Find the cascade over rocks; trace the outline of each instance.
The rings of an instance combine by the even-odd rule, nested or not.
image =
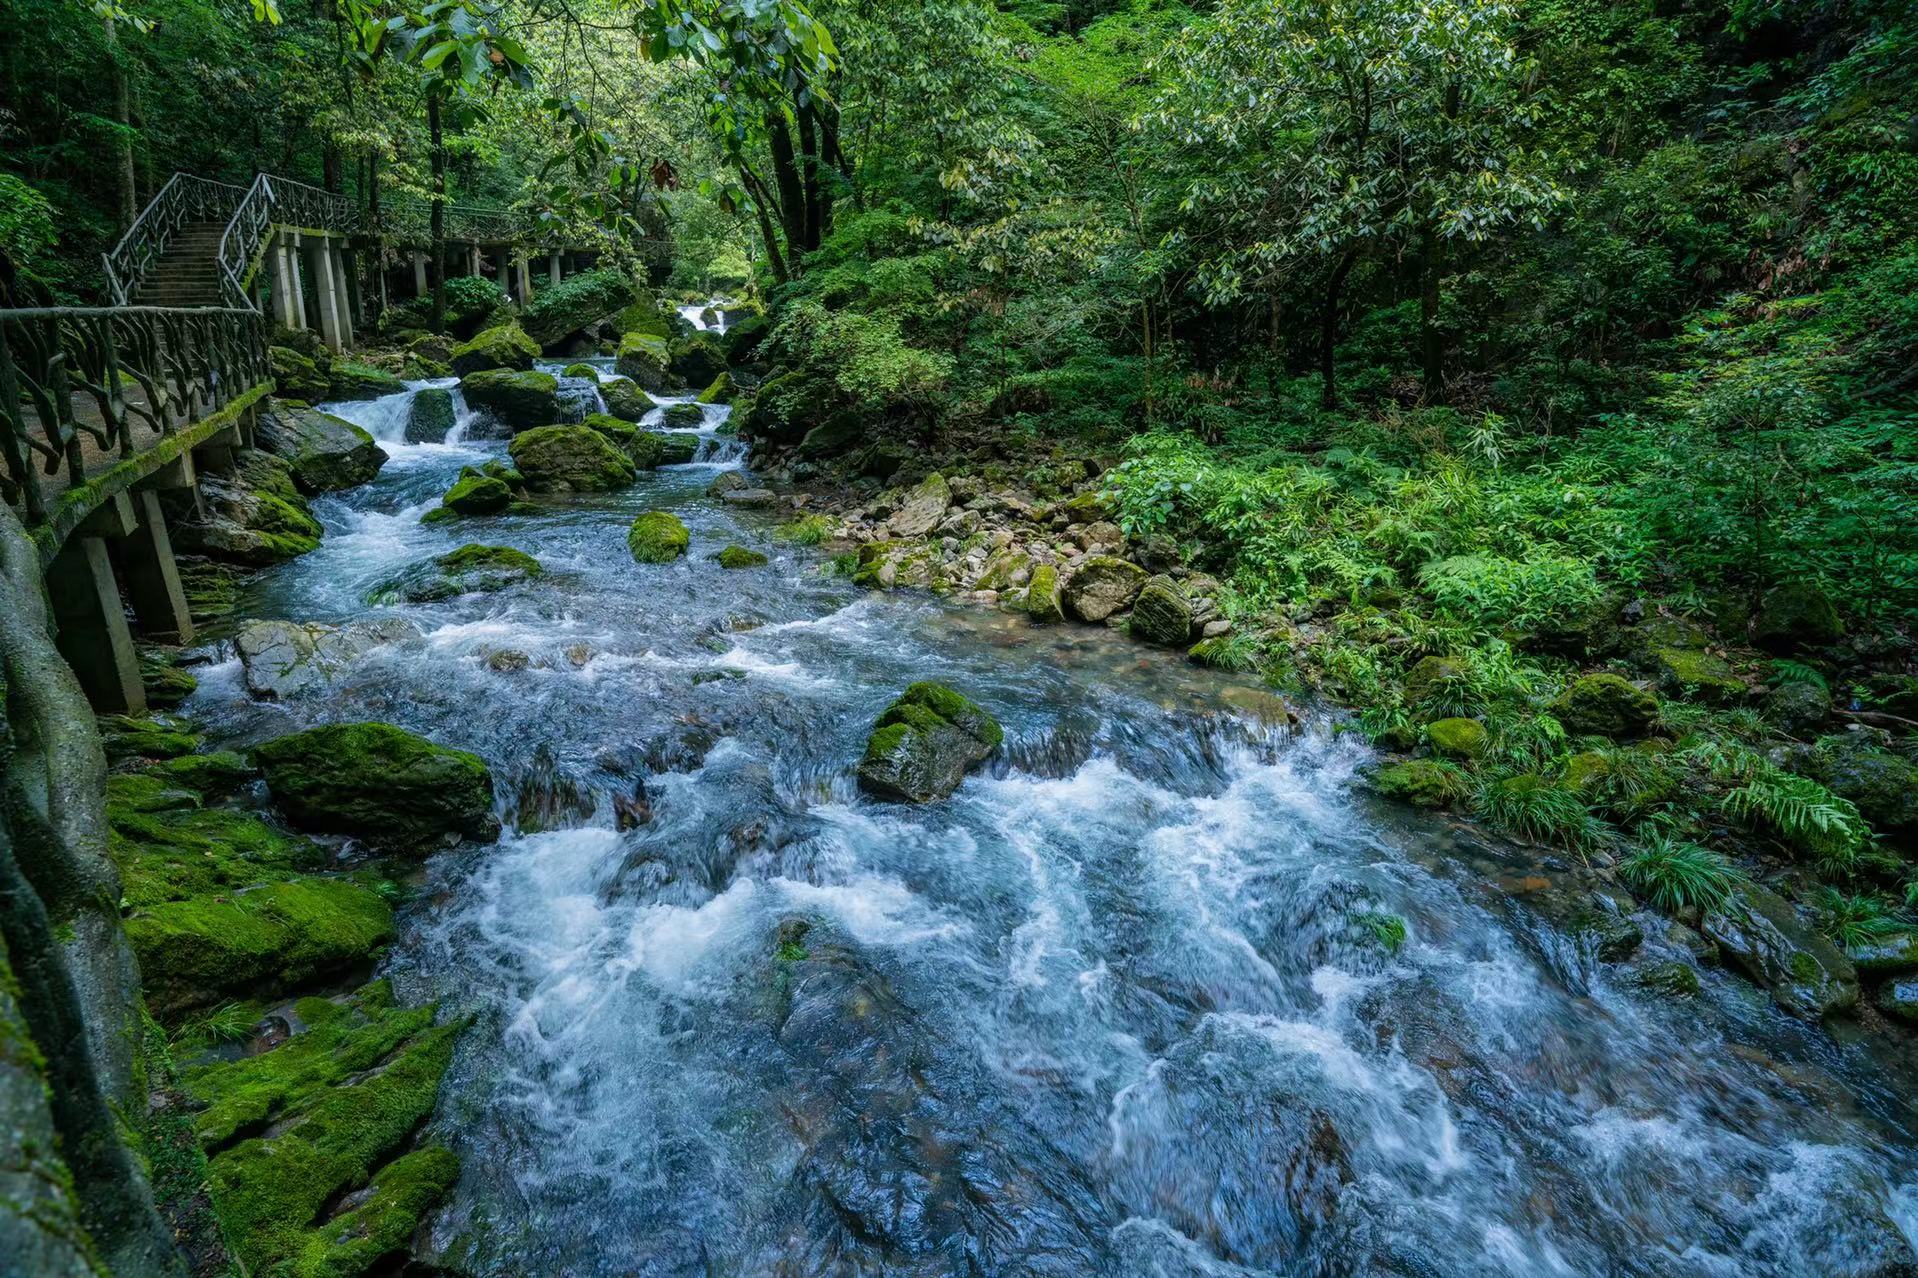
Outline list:
[[[512,431],[524,430],[559,421],[564,417],[559,399],[557,379],[545,372],[496,369],[473,373],[463,378],[460,387],[470,407],[483,411]]]
[[[968,770],[988,757],[1003,741],[1003,731],[997,720],[972,700],[940,683],[914,682],[877,720],[857,770],[860,787],[879,796],[919,803],[950,795],[958,788]]]
[[[275,403],[260,415],[259,440],[261,447],[285,461],[295,485],[305,495],[350,488],[373,480],[388,458],[369,432],[338,417],[311,408],[297,408]]]
[[[493,814],[492,776],[485,762],[475,754],[439,745],[393,725],[370,722],[320,726],[267,741],[252,751],[274,799],[295,825],[312,831],[350,835],[384,851],[422,852],[454,835],[486,842],[498,837],[499,825]]]

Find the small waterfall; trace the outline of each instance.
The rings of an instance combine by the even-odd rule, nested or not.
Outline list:
[[[702,304],[689,304],[676,307],[677,312],[698,331],[714,333],[722,337],[731,326],[725,309],[730,303],[728,299],[714,298]],[[709,310],[715,318],[709,324],[704,317]]]
[[[427,447],[461,442],[477,414],[466,405],[457,377],[406,381],[406,390],[370,400],[329,402],[317,406],[323,411],[359,426],[373,436],[389,454],[406,447]],[[449,391],[453,410],[453,423],[441,440],[416,440],[407,438],[414,417],[416,401],[422,391]]]

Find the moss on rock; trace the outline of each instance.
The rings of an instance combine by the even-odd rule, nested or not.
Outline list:
[[[927,681],[912,684],[877,720],[857,770],[860,787],[880,796],[923,803],[953,793],[971,767],[984,760],[1003,741],[1003,730],[995,718],[969,698],[942,684]]]
[[[635,560],[642,563],[661,564],[670,562],[685,554],[690,544],[690,534],[685,524],[669,512],[653,511],[640,515],[629,528],[628,545]]]
[[[504,481],[467,467],[441,498],[442,508],[462,516],[479,516],[496,514],[505,510],[513,501],[512,491]]]
[[[392,725],[373,722],[325,725],[267,741],[253,750],[273,797],[294,824],[304,829],[351,835],[379,848],[407,853],[427,849],[453,835],[487,841],[498,836],[499,825],[493,814],[493,781],[486,762],[477,755],[441,745]]]
[[[715,557],[722,568],[733,570],[762,566],[770,562],[765,554],[739,545],[729,545],[720,551]]]
[[[540,492],[606,492],[628,487],[636,478],[636,469],[631,459],[601,431],[589,425],[557,425],[538,428],[516,435],[508,449],[529,490]]]
[[[1379,794],[1387,798],[1425,808],[1445,808],[1464,796],[1465,782],[1458,770],[1433,760],[1416,759],[1382,767],[1372,774],[1372,784]]]
[[[648,332],[626,332],[619,343],[614,368],[623,377],[628,378],[645,390],[658,391],[666,387],[671,356],[669,344],[664,337]]]
[[[469,594],[495,591],[543,576],[543,567],[531,556],[510,547],[469,544],[445,555],[409,566],[376,586],[367,596],[369,603],[378,604],[431,602]]]
[[[487,370],[530,370],[542,349],[517,323],[509,322],[480,331],[469,341],[453,348],[449,362],[455,374],[462,377]]]
[[[1435,751],[1449,757],[1466,759],[1475,758],[1484,752],[1488,744],[1488,733],[1483,724],[1472,718],[1454,717],[1437,720],[1425,726],[1425,735]]]
[[[1578,735],[1596,735],[1619,739],[1628,739],[1643,735],[1658,721],[1659,707],[1656,697],[1614,674],[1603,673],[1583,676],[1573,681],[1551,708],[1569,732]]]
[[[606,405],[607,413],[624,421],[637,423],[656,406],[632,379],[625,377],[617,377],[601,382],[599,386],[601,398]]]

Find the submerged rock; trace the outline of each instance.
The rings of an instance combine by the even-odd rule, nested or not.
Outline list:
[[[327,725],[280,737],[254,748],[253,757],[261,767],[274,800],[295,824],[309,830],[355,836],[375,847],[396,851],[415,851],[457,835],[484,841],[498,837],[499,825],[494,816],[492,778],[486,763],[476,754],[443,746],[389,724],[371,722]]]
[[[1799,920],[1788,902],[1760,886],[1749,884],[1738,888],[1719,910],[1705,916],[1700,930],[1719,947],[1727,961],[1769,990],[1781,1007],[1797,1015],[1815,1018],[1854,1007],[1860,994],[1856,967],[1829,940]]]
[[[537,428],[517,435],[509,446],[509,454],[530,490],[537,492],[608,492],[631,486],[638,474],[631,458],[598,430],[586,425],[556,425]]]
[[[456,424],[457,417],[451,389],[428,387],[416,392],[410,406],[404,440],[410,443],[442,443]]]
[[[1111,556],[1095,555],[1087,558],[1065,584],[1063,598],[1067,612],[1081,621],[1098,624],[1130,606],[1140,593],[1146,579],[1144,571],[1128,561]]]
[[[537,559],[509,547],[467,545],[447,554],[409,566],[372,589],[367,602],[377,604],[433,602],[466,594],[495,591],[541,576],[543,571]]]
[[[881,796],[921,803],[952,794],[970,768],[985,759],[1003,740],[1003,729],[991,715],[967,697],[942,684],[921,681],[912,685],[878,718],[857,771],[860,787]]]
[[[339,626],[278,620],[251,621],[235,636],[235,645],[243,670],[243,681],[249,693],[262,699],[281,700],[325,686],[357,658],[374,648],[418,636],[417,627],[403,619],[386,619]]]
[[[308,495],[353,487],[373,480],[388,458],[369,432],[339,417],[316,410],[276,404],[260,415],[259,445],[285,461],[296,488]]]
[[[684,523],[668,512],[654,511],[638,516],[629,529],[628,547],[635,560],[642,563],[661,564],[670,562],[684,555],[689,547],[690,535]]]

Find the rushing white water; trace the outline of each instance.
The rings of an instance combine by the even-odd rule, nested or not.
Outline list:
[[[377,429],[393,459],[374,486],[316,503],[329,531],[322,548],[267,575],[250,601],[258,613],[325,620],[392,612],[416,622],[421,638],[374,651],[327,689],[277,707],[249,704],[237,679],[207,679],[190,708],[236,742],[327,719],[386,718],[483,753],[497,769],[506,837],[437,857],[389,967],[403,991],[476,1016],[446,1085],[437,1129],[465,1158],[454,1202],[433,1227],[431,1246],[455,1272],[495,1275],[1876,1275],[1911,1273],[1918,1183],[1903,1049],[1792,1022],[1743,980],[1707,968],[1695,1000],[1648,994],[1567,928],[1593,886],[1580,872],[1370,803],[1353,785],[1364,747],[1321,729],[1288,738],[1223,711],[1224,677],[1107,635],[852,590],[767,533],[772,519],[706,498],[711,466],[667,467],[621,495],[558,503],[541,516],[423,526],[418,518],[460,467],[501,444],[400,445]],[[849,780],[872,718],[909,680],[951,681],[1000,715],[1009,737],[996,761],[949,800],[915,808],[865,799]],[[376,611],[359,602],[368,585],[401,565],[470,540],[518,546],[543,560],[547,577],[507,593]],[[693,552],[668,566],[635,565],[622,541],[634,513],[663,506],[687,520]],[[735,540],[769,552],[767,567],[727,573],[709,557]],[[1649,914],[1639,963],[1679,958]],[[378,402],[338,407],[369,427],[404,415]],[[1391,950],[1374,929],[1382,915],[1404,920],[1406,942]],[[503,649],[526,654],[524,670],[488,664]]]
[[[681,305],[676,308],[678,314],[697,331],[708,331],[723,337],[729,327],[727,308],[731,303],[724,299],[710,299],[704,303]],[[710,323],[705,319],[709,312],[713,317]]]

